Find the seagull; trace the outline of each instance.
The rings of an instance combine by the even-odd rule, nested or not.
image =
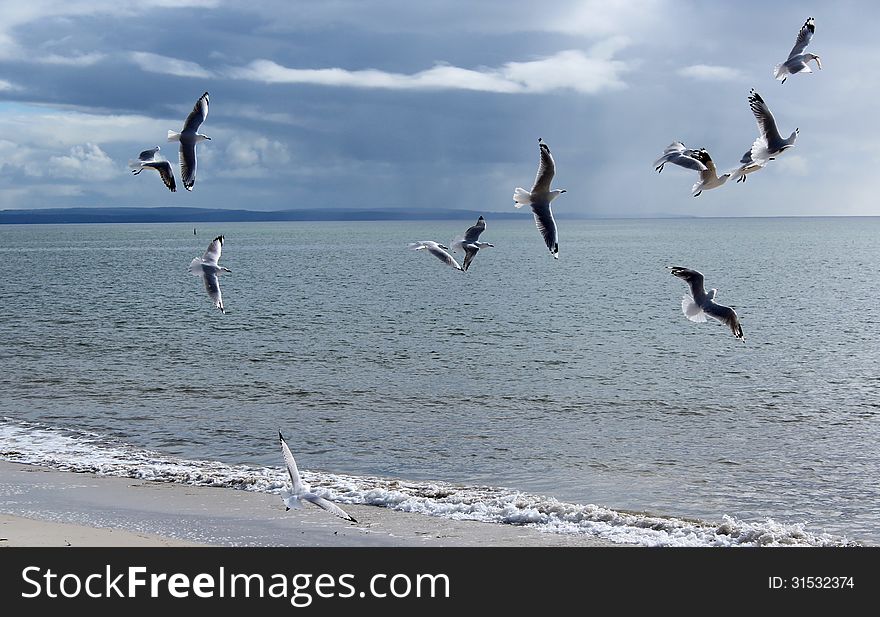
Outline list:
[[[785,83],[787,76],[801,72],[808,73],[812,73],[808,63],[815,60],[817,67],[821,70],[821,61],[818,55],[811,53],[804,53],[805,49],[811,40],[815,31],[814,19],[809,17],[799,31],[795,44],[785,62],[776,65],[774,68],[773,76],[782,83]]]
[[[476,224],[468,228],[464,235],[464,237],[456,240],[452,243],[453,250],[460,249],[466,254],[462,266],[463,271],[467,271],[471,262],[481,248],[494,247],[492,243],[481,242],[477,239],[486,228],[486,223],[483,216],[479,216]]]
[[[670,144],[664,151],[662,156],[652,163],[658,173],[662,172],[663,168],[666,163],[671,163],[682,167],[700,172],[706,171],[707,167],[697,156],[699,150],[687,149],[683,143],[677,141]]]
[[[718,177],[716,167],[708,151],[704,149],[701,149],[694,154],[695,159],[704,165],[706,169],[700,172],[700,180],[692,186],[692,195],[695,197],[699,196],[703,190],[708,190],[722,186],[731,176],[731,173],[725,173]]]
[[[761,162],[757,162],[752,159],[751,150],[747,150],[740,161],[740,167],[733,171],[731,177],[737,182],[745,182],[747,174],[760,170],[765,166],[766,161]]]
[[[557,227],[552,214],[550,203],[561,194],[567,191],[563,189],[555,189],[551,190],[550,186],[555,174],[555,164],[548,146],[539,137],[540,160],[536,180],[530,192],[517,186],[513,197],[515,208],[520,208],[525,205],[530,205],[534,215],[536,225],[554,259],[558,259],[558,242]]]
[[[675,267],[668,267],[673,275],[689,284],[692,296],[684,295],[682,299],[682,312],[691,321],[702,323],[707,321],[707,316],[727,325],[737,339],[744,341],[744,335],[737,314],[733,308],[717,304],[713,301],[718,290],[712,289],[707,293],[704,287],[704,277],[699,271],[677,266]]]
[[[224,273],[229,273],[232,271],[225,267],[218,266],[218,261],[221,255],[222,245],[225,237],[221,235],[214,238],[204,254],[201,258],[197,257],[193,259],[189,267],[190,271],[193,275],[202,277],[208,294],[212,300],[215,307],[219,308],[225,314],[225,310],[219,285],[219,274]]]
[[[448,253],[449,247],[433,241],[420,241],[407,244],[411,250],[421,250],[426,249],[433,255],[448,265],[460,271],[464,271],[452,255]]]
[[[132,174],[137,175],[141,173],[144,169],[156,169],[167,188],[172,192],[176,192],[176,185],[171,165],[168,161],[157,156],[161,147],[158,146],[141,152],[137,161],[129,161],[129,167],[131,167]]]
[[[180,141],[179,158],[183,183],[186,190],[192,191],[195,182],[197,165],[196,154],[196,144],[204,140],[210,140],[210,137],[197,132],[200,126],[207,117],[209,105],[208,92],[205,92],[197,101],[192,111],[187,117],[181,132],[168,131],[167,141]]]
[[[357,523],[356,519],[347,513],[338,506],[331,502],[311,492],[309,486],[302,482],[295,460],[283,436],[279,430],[280,443],[285,464],[292,484],[290,489],[281,494],[287,510],[300,507],[300,500],[306,500],[346,520]]]
[[[786,150],[793,147],[799,132],[797,128],[792,132],[788,138],[783,139],[779,133],[774,117],[763,99],[755,90],[751,89],[748,99],[750,107],[756,119],[759,131],[759,136],[752,145],[750,155],[754,163],[764,165],[768,160],[772,160]]]

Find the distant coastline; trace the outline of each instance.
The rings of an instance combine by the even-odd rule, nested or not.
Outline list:
[[[73,208],[15,209],[0,210],[0,224],[64,224],[87,223],[179,223],[234,222],[320,221],[438,220],[468,220],[483,215],[498,219],[519,219],[532,214],[528,209],[504,211],[482,211],[459,209],[335,208],[296,209],[273,211],[211,208],[149,207],[71,207]],[[562,219],[587,219],[606,218],[592,215],[562,212],[556,216]],[[672,218],[663,214],[648,218]]]

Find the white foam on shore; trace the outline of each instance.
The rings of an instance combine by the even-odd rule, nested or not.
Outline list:
[[[584,505],[561,502],[554,498],[497,487],[458,485],[300,471],[315,492],[340,503],[375,505],[406,512],[499,524],[521,525],[552,533],[588,535],[619,543],[653,546],[705,547],[712,546],[839,546],[853,544],[845,538],[809,531],[804,523],[779,523],[772,520],[748,522],[726,516],[718,523],[619,511],[591,504]],[[221,462],[179,459],[110,440],[105,436],[78,430],[53,428],[3,417],[0,421],[0,459],[12,462],[33,464],[65,471],[90,473],[200,486],[223,487],[278,494],[283,488],[288,476],[283,468],[225,464]]]

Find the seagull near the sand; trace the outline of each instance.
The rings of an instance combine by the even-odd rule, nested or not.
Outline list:
[[[462,250],[465,254],[462,266],[463,271],[467,271],[471,262],[481,248],[495,247],[491,243],[479,241],[479,237],[486,228],[486,223],[484,218],[481,214],[477,220],[476,224],[467,229],[463,237],[454,241],[452,245],[453,250],[458,249]]]
[[[778,64],[774,67],[773,76],[783,84],[789,75],[800,73],[812,73],[808,63],[815,60],[817,67],[821,70],[821,61],[818,55],[811,53],[804,53],[805,49],[810,42],[815,31],[814,19],[809,17],[799,31],[795,44],[785,62]]]
[[[762,166],[786,150],[793,147],[799,132],[797,128],[792,132],[788,138],[782,138],[779,132],[773,115],[761,96],[752,88],[748,98],[750,107],[756,119],[759,132],[759,136],[754,142],[751,148],[750,153],[753,162]]]
[[[232,272],[228,268],[220,266],[218,264],[222,249],[222,244],[224,240],[224,236],[220,235],[213,239],[205,253],[201,258],[197,257],[193,259],[189,267],[190,271],[193,275],[202,277],[208,294],[215,306],[225,313],[225,310],[219,285],[219,274]]]
[[[157,171],[167,188],[172,192],[176,192],[176,185],[171,164],[166,160],[157,156],[161,147],[158,146],[141,152],[137,161],[130,161],[129,164],[133,175],[138,175],[145,169],[153,169]]]
[[[513,197],[515,208],[520,208],[525,205],[530,205],[534,215],[536,225],[554,259],[558,259],[558,241],[557,226],[553,217],[550,204],[559,195],[567,191],[563,189],[550,189],[551,183],[555,174],[555,163],[548,146],[539,137],[540,160],[536,180],[530,192],[517,186]]]
[[[677,266],[675,267],[666,267],[671,270],[671,274],[683,280],[690,286],[692,296],[684,295],[681,304],[682,311],[689,320],[702,323],[707,321],[707,316],[727,325],[737,339],[744,341],[744,335],[737,314],[733,308],[721,305],[714,302],[717,290],[713,288],[707,293],[704,287],[704,277],[699,271]]]
[[[347,513],[335,504],[311,492],[310,487],[302,482],[295,460],[283,436],[279,430],[279,436],[284,460],[291,482],[291,488],[281,494],[287,510],[300,507],[300,500],[306,500],[326,510],[339,517],[357,523],[356,519]]]
[[[410,243],[409,242],[408,247],[413,250],[426,250],[433,255],[448,265],[462,272],[463,269],[449,252],[449,247],[438,243],[434,241],[419,241]]]
[[[209,104],[208,92],[205,92],[197,101],[192,111],[187,117],[181,132],[168,131],[168,141],[180,141],[179,157],[182,181],[186,190],[192,191],[195,182],[197,165],[196,150],[196,144],[204,140],[210,140],[211,138],[198,132],[199,127],[207,117]]]

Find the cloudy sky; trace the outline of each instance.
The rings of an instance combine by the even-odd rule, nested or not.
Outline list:
[[[0,0],[0,209],[81,206],[190,206],[270,210],[306,207],[461,208],[491,212],[511,209],[514,186],[530,187],[536,172],[539,136],[550,145],[557,163],[556,186],[569,190],[554,203],[554,210],[596,215],[880,215],[875,179],[880,157],[877,96],[880,91],[880,45],[875,37],[880,5],[870,2],[704,2],[677,0],[482,0],[478,2],[445,0],[258,0],[152,0],[146,3],[99,0]],[[746,99],[752,86],[766,99],[784,135],[799,127],[797,146],[742,183],[690,196],[696,173],[671,166],[658,176],[650,164],[672,140],[708,149],[720,170],[733,169],[758,133]],[[176,164],[176,144],[166,142],[204,91],[210,92],[210,115],[201,130],[213,139],[200,145],[196,190],[169,193],[154,174],[130,175],[126,164],[143,149],[157,145]],[[773,66],[787,57],[802,23],[813,15],[817,30],[809,49],[821,56],[824,70],[792,77],[782,86],[770,76]]]

